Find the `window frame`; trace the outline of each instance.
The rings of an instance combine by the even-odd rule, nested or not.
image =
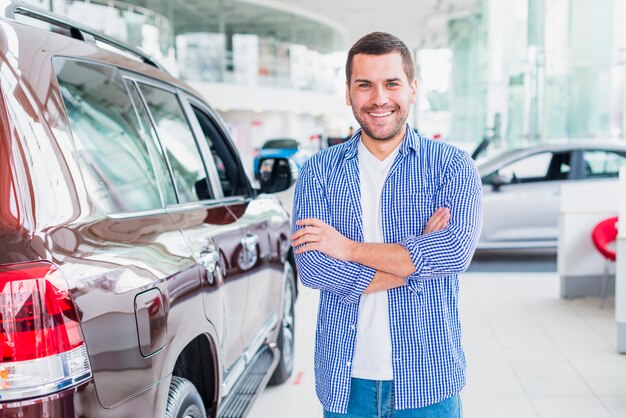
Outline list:
[[[163,147],[154,128],[154,124],[149,113],[140,89],[135,81],[127,77],[124,71],[122,71],[122,75],[127,88],[128,89],[131,85],[135,90],[139,103],[135,103],[135,97],[131,94],[131,98],[135,112],[136,112],[140,123],[143,127],[142,134],[149,136],[149,140],[153,143],[159,154],[158,156],[167,171],[166,175],[169,180],[169,185],[163,184],[157,180],[157,183],[161,197],[162,205],[163,209],[168,206],[165,198],[166,192],[162,189],[169,186],[173,188],[174,192],[174,195],[178,201],[178,197],[176,191],[176,186],[170,166]],[[148,119],[149,126],[143,126],[142,118],[139,115],[139,109],[137,109],[140,105]]]
[[[507,186],[514,185],[536,184],[543,183],[559,182],[575,180],[578,178],[578,160],[576,150],[538,150],[533,152],[518,156],[503,163],[486,175],[482,177],[483,181],[486,179],[492,180],[494,176],[500,175],[501,170],[521,161],[530,159],[543,154],[551,154],[546,169],[546,178],[548,175],[551,167],[557,154],[569,154],[570,162],[570,170],[565,178],[559,179],[538,178],[534,177],[530,180],[511,182],[506,183]],[[489,181],[486,185],[490,185],[492,181]]]
[[[192,126],[197,130],[196,135],[202,139],[202,143],[206,146],[206,151],[211,164],[215,181],[215,187],[219,189],[220,200],[225,203],[240,202],[248,201],[254,198],[254,192],[247,175],[242,164],[242,159],[237,149],[232,142],[226,128],[223,124],[221,117],[203,101],[195,96],[183,90],[180,90],[186,104],[185,108],[189,113],[188,118],[193,120]],[[218,140],[222,141],[236,163],[241,179],[245,184],[246,194],[224,197],[218,172],[213,159],[211,151],[205,139],[205,135],[192,107],[197,108],[211,119],[219,135]]]
[[[217,172],[214,166],[212,159],[207,159],[208,146],[205,141],[199,141],[195,125],[198,122],[189,117],[189,113],[186,107],[186,102],[181,96],[182,90],[174,85],[139,74],[127,71],[124,75],[128,80],[133,82],[136,86],[144,108],[147,113],[151,124],[151,128],[159,147],[163,154],[170,174],[177,199],[176,203],[164,205],[166,209],[177,208],[186,208],[210,205],[221,200],[221,188],[216,188],[213,175],[217,176]],[[211,193],[212,198],[189,202],[185,202],[181,203],[178,189],[174,180],[174,174],[162,141],[157,132],[154,117],[147,103],[140,85],[142,84],[168,92],[174,95],[180,107],[191,132],[198,151],[204,169],[209,190]]]

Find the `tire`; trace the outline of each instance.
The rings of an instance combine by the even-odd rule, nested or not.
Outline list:
[[[206,418],[206,413],[202,399],[194,385],[189,380],[176,376],[172,376],[165,414],[165,418]]]
[[[295,298],[295,275],[291,264],[287,262],[284,269],[285,289],[283,304],[282,316],[277,343],[280,353],[280,360],[269,382],[269,385],[278,385],[287,381],[293,372],[294,360],[293,355],[294,351],[295,331],[295,314],[294,310]]]

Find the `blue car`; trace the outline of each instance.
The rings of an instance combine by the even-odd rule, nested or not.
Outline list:
[[[293,162],[298,170],[310,155],[310,153],[305,150],[301,149],[297,140],[288,138],[281,138],[279,139],[271,139],[265,142],[262,147],[255,154],[253,163],[254,175],[258,180],[260,174],[259,167],[260,160],[267,158],[286,158]]]

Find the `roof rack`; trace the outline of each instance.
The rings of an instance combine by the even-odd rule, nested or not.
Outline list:
[[[156,62],[152,57],[138,49],[124,43],[120,41],[88,27],[47,10],[36,7],[18,0],[14,0],[5,10],[5,16],[15,20],[15,15],[22,15],[60,27],[65,28],[69,31],[72,38],[95,44],[98,41],[130,54],[140,59],[140,60],[161,70],[167,72],[164,67]]]

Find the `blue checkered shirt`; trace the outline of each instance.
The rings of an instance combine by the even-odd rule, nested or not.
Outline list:
[[[448,144],[422,137],[407,126],[407,133],[383,187],[381,201],[383,235],[386,243],[400,243],[408,250],[417,271],[405,280],[408,285],[388,290],[388,300],[395,396],[395,409],[413,409],[436,403],[460,391],[465,384],[466,364],[461,344],[461,330],[458,314],[459,273],[466,269],[473,254],[481,226],[481,181],[474,164],[466,153]],[[349,399],[352,360],[355,344],[360,296],[374,276],[376,270],[359,264],[335,259],[316,251],[295,255],[299,276],[305,286],[320,290],[315,351],[315,377],[317,394],[325,410],[337,413],[346,413]],[[361,136],[359,130],[350,141],[320,151],[303,165],[295,189],[293,230],[298,229],[294,221],[305,218],[319,218],[353,241],[363,242],[362,215],[357,146]],[[451,218],[448,227],[443,230],[423,235],[426,223],[437,207],[450,208]]]

